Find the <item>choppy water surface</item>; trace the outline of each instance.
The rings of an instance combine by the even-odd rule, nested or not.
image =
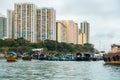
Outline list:
[[[18,60],[17,62],[6,62],[6,60],[0,60],[0,80],[120,80],[120,66],[106,65],[105,66],[103,61],[91,62],[86,62],[68,61],[41,61],[37,60],[27,61]]]

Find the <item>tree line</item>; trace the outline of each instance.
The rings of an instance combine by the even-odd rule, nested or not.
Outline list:
[[[41,41],[38,43],[31,43],[31,42],[26,40],[23,38],[19,38],[17,39],[6,39],[4,40],[0,39],[0,52],[3,52],[4,53],[8,51],[12,51],[20,53],[29,52],[33,50],[31,49],[38,48],[43,48],[43,53],[60,53],[64,54],[67,53],[71,53],[86,52],[92,52],[93,54],[94,50],[94,45],[89,43],[84,44],[84,45],[69,43],[70,44],[63,42],[59,43],[59,42],[51,40],[47,40]]]

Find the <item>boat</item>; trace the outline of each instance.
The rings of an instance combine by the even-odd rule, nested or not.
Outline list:
[[[91,61],[92,60],[92,56],[91,58],[92,54],[88,53],[84,53],[83,56],[83,61]]]
[[[78,61],[82,61],[82,53],[76,53],[76,55],[75,60]]]
[[[38,52],[40,51],[33,51],[32,54],[33,58],[32,56],[33,59],[38,59],[40,53]]]
[[[91,56],[94,54],[91,53],[86,52],[82,53],[76,53],[76,55],[75,60],[78,61],[93,61],[93,57]]]
[[[6,58],[7,62],[16,62],[17,60],[17,54],[14,52],[7,52]]]
[[[103,59],[105,63],[105,64],[109,64],[120,65],[120,45],[113,44],[111,47],[112,49],[111,50],[113,51],[103,54]]]
[[[116,64],[120,65],[120,52],[114,52],[116,53],[110,52],[106,54],[103,54],[103,59],[105,62],[105,64]]]
[[[24,60],[31,61],[32,59],[31,54],[28,52],[24,53],[23,54],[22,59]]]
[[[47,60],[48,56],[45,54],[41,53],[40,55],[39,53],[38,59],[41,60]]]
[[[67,54],[64,56],[65,60],[66,61],[75,61],[75,58],[73,54]]]

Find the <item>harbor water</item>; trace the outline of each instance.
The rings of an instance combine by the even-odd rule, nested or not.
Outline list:
[[[17,62],[6,62],[6,60],[0,60],[0,80],[120,80],[120,66],[110,65],[104,65],[104,62],[102,61],[87,61],[89,62],[81,61],[45,61],[35,60],[29,61],[17,60]]]

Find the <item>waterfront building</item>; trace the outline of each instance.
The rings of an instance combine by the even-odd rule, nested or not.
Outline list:
[[[63,23],[59,22],[56,22],[56,41],[61,42],[66,42],[66,27]]]
[[[7,20],[8,24],[7,22],[8,26],[8,38],[13,39],[14,39],[14,11],[10,10],[7,10],[7,16],[8,20],[7,18],[8,22]]]
[[[14,39],[16,39],[22,37],[29,41],[34,42],[36,42],[36,6],[33,4],[24,3],[22,4],[15,4],[14,15]]]
[[[0,39],[8,38],[7,37],[7,18],[1,14],[0,15]]]
[[[78,24],[76,22],[74,25],[74,35],[75,33],[74,38],[75,38],[74,41],[75,44],[78,44],[78,33],[79,35],[78,31],[79,29],[78,28]]]
[[[56,14],[56,11],[52,8],[40,8],[42,9],[37,9],[37,42],[39,42],[39,41],[47,39],[52,40],[56,40],[56,16],[55,18]]]
[[[8,13],[8,23],[9,38],[17,39],[18,38],[22,37],[31,42],[37,42],[47,39],[52,40],[56,40],[56,13],[54,9],[52,8],[37,8],[36,5],[29,3],[17,3],[19,4],[15,4],[13,12],[12,10],[9,10]]]
[[[81,21],[80,28],[81,29],[80,32],[81,30],[80,34],[83,33],[85,33],[86,37],[86,43],[89,43],[90,31],[90,24],[86,21],[82,22]]]
[[[78,44],[84,45],[86,42],[86,34],[84,33],[80,33],[78,37]]]
[[[72,20],[59,20],[56,22],[60,22],[63,23],[66,27],[66,43],[72,43],[77,44],[78,34],[78,27],[76,23]]]

